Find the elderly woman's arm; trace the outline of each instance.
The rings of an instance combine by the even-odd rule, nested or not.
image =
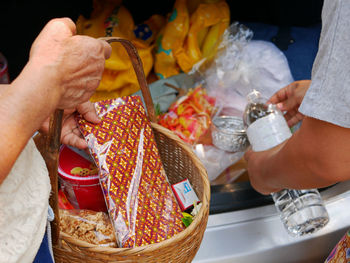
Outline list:
[[[39,129],[56,108],[65,109],[73,109],[86,102],[98,86],[104,67],[104,60],[109,57],[111,50],[110,46],[105,42],[84,36],[75,36],[75,24],[70,20],[66,18],[49,21],[33,44],[29,61],[19,76],[9,85],[4,86],[0,95],[0,149],[1,153],[0,164],[0,185],[6,177],[19,155],[34,132]],[[82,106],[85,111],[86,106]]]

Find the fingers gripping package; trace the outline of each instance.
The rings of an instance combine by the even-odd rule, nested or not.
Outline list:
[[[110,218],[115,229],[118,246],[130,248],[160,242],[171,237],[184,229],[181,219],[182,213],[169,184],[161,162],[155,140],[140,97],[136,96],[131,96],[110,100],[102,101],[95,103],[96,110],[102,121],[97,125],[86,121],[81,116],[77,117],[78,124],[88,144],[91,153],[99,169],[100,181]]]

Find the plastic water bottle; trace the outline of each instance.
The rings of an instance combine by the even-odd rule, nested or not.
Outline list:
[[[305,234],[312,233],[324,227],[329,222],[329,217],[321,196],[317,189],[299,190],[285,189],[278,192],[271,194],[281,219],[285,227],[290,234],[294,236],[301,236]],[[252,146],[253,151],[262,151],[267,150],[276,146],[292,136],[292,134],[282,113],[274,104],[265,105],[266,100],[255,90],[247,95],[248,103],[245,110],[243,118],[249,142]]]

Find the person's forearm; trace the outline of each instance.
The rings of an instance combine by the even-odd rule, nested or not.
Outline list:
[[[43,122],[53,111],[57,106],[60,96],[58,87],[56,82],[52,81],[56,78],[50,78],[50,74],[55,74],[49,67],[43,68],[29,62],[20,75],[11,85],[6,85],[0,95],[0,121],[1,125],[0,134],[1,141],[0,146],[1,155],[0,164],[0,185],[11,169],[14,163],[30,138]]]
[[[350,148],[350,130],[311,118],[306,118],[300,130],[294,134],[290,140],[275,154],[264,163],[262,169],[264,178],[269,182],[270,186],[277,188],[286,188],[299,189],[316,188],[328,186],[337,182],[346,180],[350,178],[350,158],[348,151]]]

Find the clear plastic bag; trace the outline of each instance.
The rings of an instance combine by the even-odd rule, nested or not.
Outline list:
[[[231,25],[225,32],[218,51],[214,60],[209,64],[198,63],[193,68],[191,75],[198,80],[206,90],[208,95],[216,100],[216,109],[215,116],[211,116],[211,121],[217,116],[225,116],[228,118],[241,117],[247,102],[246,95],[254,88],[260,91],[264,96],[268,98],[274,94],[279,89],[293,81],[288,64],[287,60],[284,55],[274,44],[264,41],[252,41],[253,32],[245,26],[236,22]],[[243,154],[244,149],[236,153],[230,153],[223,150],[234,152],[236,148],[226,142],[222,141],[225,147],[221,150],[207,143],[204,146],[198,145],[194,148],[197,155],[202,161],[207,169],[210,180],[214,180],[224,169],[238,161]],[[231,142],[235,142],[232,138]]]
[[[89,243],[101,246],[117,247],[114,230],[107,214],[103,212],[97,212],[89,210],[68,210],[60,209],[60,230],[65,233],[80,240],[85,241]]]
[[[293,80],[286,57],[274,44],[266,41],[252,41],[253,32],[242,24],[237,23],[233,23],[225,33],[218,52],[215,59],[208,68],[202,69],[199,64],[193,74],[199,73],[204,81],[209,95],[214,96],[217,100],[217,104],[224,108],[233,108],[230,110],[235,112],[235,116],[242,116],[246,103],[246,95],[253,89],[259,90],[263,95],[268,98],[281,88],[293,82]]]
[[[109,214],[115,230],[117,240],[119,247],[135,247],[160,242],[182,231],[184,227],[181,220],[182,216],[180,208],[171,189],[164,171],[153,134],[140,98],[136,95],[112,100],[101,101],[95,104],[95,109],[102,121],[98,125],[87,122],[80,115],[77,122],[87,142],[91,153],[99,169],[100,180]]]
[[[233,153],[227,152],[216,147],[211,145],[207,145],[197,144],[195,147],[195,152],[196,154],[202,162],[207,171],[209,180],[212,181],[216,179],[224,170],[241,159],[244,153],[245,152],[237,152]]]

